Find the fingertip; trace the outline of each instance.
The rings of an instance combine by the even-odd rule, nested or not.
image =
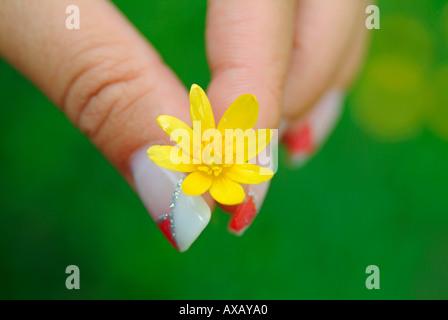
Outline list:
[[[212,75],[212,79],[208,91],[211,100],[216,107],[217,115],[222,116],[229,105],[243,94],[251,94],[250,99],[259,104],[260,113],[257,127],[277,127],[282,102],[283,88],[290,57],[293,39],[293,29],[295,1],[266,1],[250,0],[246,1],[232,0],[225,1],[212,1],[208,12],[207,43],[207,50]],[[239,10],[234,10],[235,6]]]
[[[292,167],[299,168],[306,164],[320,149],[327,139],[335,127],[341,115],[344,104],[344,92],[338,89],[331,89],[319,99],[319,100],[303,117],[292,122],[282,138],[288,152],[289,161]]]
[[[221,208],[232,215],[228,225],[228,230],[229,232],[238,236],[242,236],[246,231],[253,223],[256,217],[259,213],[261,209],[263,203],[270,184],[270,181],[259,184],[248,186],[247,191],[247,195],[243,203],[236,206],[228,207]]]
[[[162,233],[175,249],[181,252],[186,251],[196,240],[208,224],[211,217],[212,208],[209,201],[201,196],[190,196],[184,193],[181,186],[186,174],[164,169],[156,165],[154,162],[147,158],[144,152],[146,147],[135,153],[131,161],[131,169],[136,191],[150,215]]]

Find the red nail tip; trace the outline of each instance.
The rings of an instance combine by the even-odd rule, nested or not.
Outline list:
[[[288,149],[289,153],[293,155],[300,153],[304,154],[308,154],[312,152],[314,148],[312,136],[312,132],[311,128],[309,124],[305,124],[296,130],[291,131],[285,134],[284,141]]]
[[[241,204],[239,206],[230,223],[229,227],[234,231],[239,232],[251,224],[257,213],[255,204],[253,200],[253,196],[248,195],[248,200]]]
[[[159,228],[163,234],[171,244],[172,246],[178,250],[178,248],[174,238],[173,239],[171,227],[172,222],[169,216],[166,216],[162,219],[164,220],[159,221],[157,224]]]

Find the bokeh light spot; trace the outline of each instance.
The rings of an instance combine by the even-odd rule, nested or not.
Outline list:
[[[426,68],[430,68],[434,59],[435,45],[433,37],[426,27],[420,22],[410,17],[400,16],[393,16],[382,20],[381,33],[376,35],[373,39],[372,48],[372,53],[379,55],[392,52],[414,59]]]
[[[418,89],[422,84],[424,79],[423,76],[423,69],[413,60],[403,56],[385,55],[377,58],[373,61],[373,65],[370,71],[370,75],[375,83],[386,90],[404,94],[411,93]]]
[[[379,140],[395,142],[410,139],[419,133],[424,122],[425,108],[431,99],[430,88],[425,82],[424,71],[418,62],[406,56],[396,55],[382,55],[371,59],[365,70],[358,89],[354,97],[355,103],[352,109],[355,121],[367,132]]]

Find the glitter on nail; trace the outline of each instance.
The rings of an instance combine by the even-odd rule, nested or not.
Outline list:
[[[184,177],[177,182],[175,189],[173,193],[171,202],[170,207],[170,212],[162,215],[157,219],[156,223],[172,245],[177,249],[179,248],[176,242],[174,228],[175,224],[174,219],[174,211],[176,203],[182,191],[181,187]],[[170,222],[168,230],[166,228],[166,224],[165,222],[168,218]]]

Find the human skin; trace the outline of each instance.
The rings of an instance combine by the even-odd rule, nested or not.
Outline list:
[[[203,200],[191,199],[183,194],[179,202],[183,204],[176,214],[176,233],[159,219],[169,213],[171,195],[180,176],[160,169],[153,165],[142,151],[152,144],[170,144],[169,138],[156,124],[157,115],[168,114],[190,124],[188,92],[157,52],[110,2],[103,0],[0,0],[0,54],[36,85],[98,149],[114,166],[137,192],[153,218],[173,245],[181,251],[186,250],[207,224],[210,213],[215,204],[209,195],[204,195]],[[217,120],[221,117],[229,105],[241,94],[250,93],[256,96],[260,107],[257,128],[281,128],[292,156],[309,157],[325,139],[338,119],[342,95],[357,73],[363,54],[366,40],[365,9],[369,2],[356,0],[209,0],[207,12],[206,45],[211,74],[211,81],[207,91]],[[81,13],[81,28],[75,31],[66,29],[66,8],[70,5],[78,5]],[[255,210],[259,211],[270,183],[264,183],[253,187],[256,200]],[[222,207],[233,215],[247,209],[244,203],[240,206]],[[166,179],[165,188],[159,188],[154,184],[155,176],[159,185]],[[302,148],[304,139],[312,148]],[[304,127],[308,128],[304,137]]]

